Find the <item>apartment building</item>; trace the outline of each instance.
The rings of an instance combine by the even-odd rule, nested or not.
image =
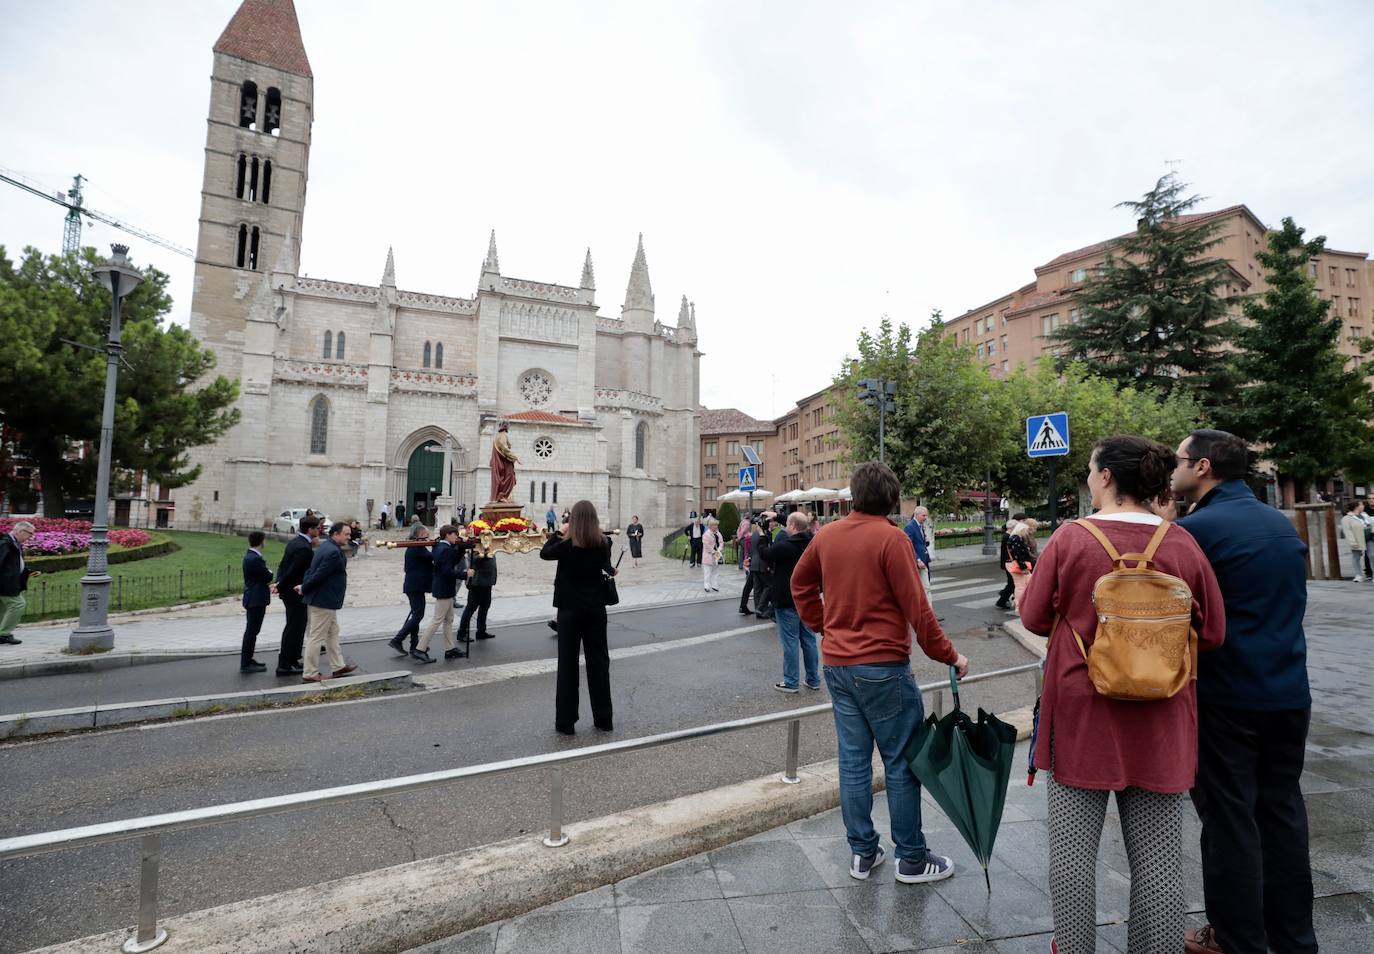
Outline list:
[[[952,319],[946,327],[960,343],[972,346],[982,366],[997,375],[1034,362],[1051,345],[1045,338],[1053,329],[1078,321],[1077,290],[1103,262],[1109,249],[1124,236],[1119,236],[1062,254],[1034,269],[1034,281]],[[1341,316],[1344,325],[1339,345],[1354,367],[1362,363],[1355,342],[1374,331],[1374,264],[1366,253],[1327,249],[1309,264],[1318,294],[1332,302],[1331,314]],[[1180,216],[1180,222],[1217,222],[1219,242],[1212,253],[1228,262],[1231,280],[1221,291],[1226,298],[1266,291],[1265,273],[1256,256],[1265,246],[1267,227],[1246,205],[1236,205],[1216,211]]]
[[[738,468],[746,462],[740,449],[742,445],[752,445],[762,462],[756,479],[758,486],[776,493],[782,492],[775,477],[779,473],[778,436],[774,422],[757,419],[735,408],[702,409],[700,413],[700,454],[699,497],[704,511],[713,512],[717,509],[716,499],[728,492],[738,488]]]
[[[849,485],[850,470],[843,457],[848,448],[836,417],[837,388],[834,384],[799,400],[793,409],[775,419],[780,473],[778,492],[819,487],[841,489]]]

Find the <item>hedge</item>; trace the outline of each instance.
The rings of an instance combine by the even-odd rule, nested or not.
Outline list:
[[[171,538],[150,532],[150,542],[142,546],[128,549],[111,547],[107,552],[107,563],[112,566],[160,556],[174,552],[179,548]],[[47,557],[26,558],[25,562],[28,567],[45,572],[54,572],[83,568],[87,565],[89,553],[84,552]]]

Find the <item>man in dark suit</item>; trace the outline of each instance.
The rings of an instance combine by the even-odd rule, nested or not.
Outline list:
[[[13,636],[13,631],[22,617],[27,602],[23,594],[30,576],[36,573],[26,566],[22,553],[22,545],[34,534],[35,526],[25,520],[15,524],[9,533],[0,534],[0,645],[18,645],[23,642]]]
[[[309,624],[305,646],[303,682],[308,683],[325,681],[318,666],[321,647],[327,652],[333,678],[345,676],[357,669],[356,664],[348,664],[340,648],[337,614],[345,599],[347,583],[347,559],[343,549],[349,541],[350,527],[345,521],[330,525],[328,538],[318,548],[298,590],[308,608]]]
[[[265,532],[256,529],[248,536],[249,548],[245,554],[242,566],[244,585],[242,603],[246,611],[246,625],[241,645],[240,668],[241,673],[257,673],[266,671],[266,666],[253,658],[256,640],[261,628],[270,599],[270,587],[273,576],[260,550],[265,540]]]
[[[290,676],[303,674],[301,659],[303,643],[308,619],[308,610],[297,590],[311,564],[315,542],[319,535],[319,521],[313,516],[305,516],[299,522],[300,531],[287,545],[276,574],[276,588],[286,615],[276,672],[277,676]]]
[[[454,611],[458,576],[465,570],[458,526],[448,524],[440,528],[438,541],[433,548],[432,594],[434,598],[434,615],[411,656],[420,662],[427,663],[435,661],[427,652],[435,632],[442,628],[443,632],[446,659],[467,657],[467,652],[455,646],[453,638]]]
[[[405,550],[403,592],[410,603],[410,611],[403,625],[396,635],[387,644],[403,656],[409,654],[404,643],[409,636],[409,652],[416,651],[420,624],[425,614],[425,599],[433,585],[433,556],[428,546],[411,546]],[[429,536],[428,529],[421,525],[416,525],[411,532],[410,540],[418,543],[427,541]]]

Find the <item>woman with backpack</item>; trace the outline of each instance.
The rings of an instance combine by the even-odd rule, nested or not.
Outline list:
[[[1057,954],[1092,952],[1096,942],[1096,861],[1109,794],[1115,793],[1131,877],[1128,949],[1132,954],[1179,949],[1183,931],[1182,806],[1197,769],[1196,651],[1220,647],[1225,635],[1224,605],[1213,570],[1193,537],[1151,512],[1150,504],[1165,496],[1176,461],[1173,450],[1143,437],[1121,436],[1099,440],[1090,458],[1088,482],[1095,514],[1060,529],[1046,544],[1020,606],[1022,622],[1033,632],[1049,637],[1034,766],[1051,773],[1047,792],[1050,853],[1049,878]]]

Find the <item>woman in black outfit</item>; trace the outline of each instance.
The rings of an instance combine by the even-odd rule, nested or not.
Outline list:
[[[579,647],[585,657],[589,698],[595,726],[605,731],[613,729],[609,676],[604,576],[616,573],[610,561],[610,542],[601,532],[595,507],[589,500],[577,501],[560,530],[551,535],[541,550],[541,559],[557,561],[553,603],[557,613],[558,662],[555,719],[555,728],[560,733],[572,735],[579,717]]]

